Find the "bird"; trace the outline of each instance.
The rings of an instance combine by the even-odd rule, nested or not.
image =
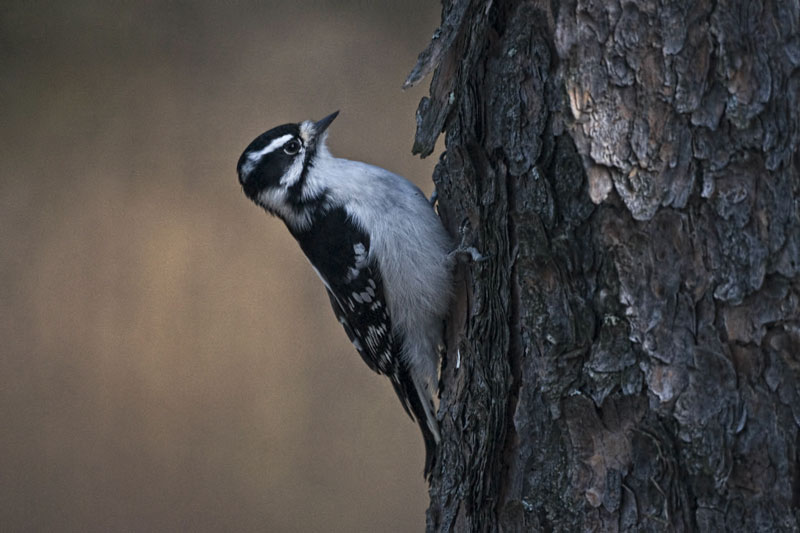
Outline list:
[[[336,111],[324,118],[280,125],[257,136],[243,151],[237,163],[238,180],[246,197],[269,213],[281,219],[297,242],[325,287],[335,315],[360,356],[372,371],[388,377],[405,411],[420,427],[425,445],[424,477],[429,481],[441,435],[434,404],[441,354],[444,348],[443,330],[452,297],[454,257],[452,240],[432,204],[418,187],[400,175],[367,163],[334,157],[327,147],[328,128],[340,112]]]

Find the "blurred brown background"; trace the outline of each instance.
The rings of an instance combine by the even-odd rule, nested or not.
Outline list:
[[[403,93],[399,86],[438,24],[438,2],[78,2],[4,2],[0,8],[0,251],[0,530],[379,531],[422,530],[427,499],[422,473],[423,445],[417,427],[406,417],[387,380],[372,374],[353,349],[330,310],[324,290],[283,225],[243,198],[234,167],[242,149],[259,133],[280,123],[320,117],[341,108],[328,143],[335,155],[372,162],[408,176],[429,193],[434,157],[423,161],[410,156],[416,107],[427,86]]]

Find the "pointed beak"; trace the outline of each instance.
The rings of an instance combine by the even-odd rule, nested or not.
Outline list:
[[[330,125],[333,121],[338,115],[339,111],[337,111],[314,123],[314,130],[315,136],[319,137]]]

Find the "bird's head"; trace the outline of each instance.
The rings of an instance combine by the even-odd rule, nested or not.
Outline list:
[[[327,153],[325,146],[326,130],[339,113],[337,111],[320,120],[286,124],[276,127],[256,137],[246,148],[239,159],[237,166],[238,179],[246,196],[269,212],[280,217],[291,226],[301,225],[306,216],[308,205],[318,199],[325,191],[318,190],[308,179],[309,171],[322,153]]]

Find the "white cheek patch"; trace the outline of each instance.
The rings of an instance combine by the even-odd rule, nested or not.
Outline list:
[[[291,166],[287,170],[281,179],[280,184],[287,188],[293,186],[300,178],[302,174],[303,168],[304,156],[303,158],[304,151],[299,151]]]

